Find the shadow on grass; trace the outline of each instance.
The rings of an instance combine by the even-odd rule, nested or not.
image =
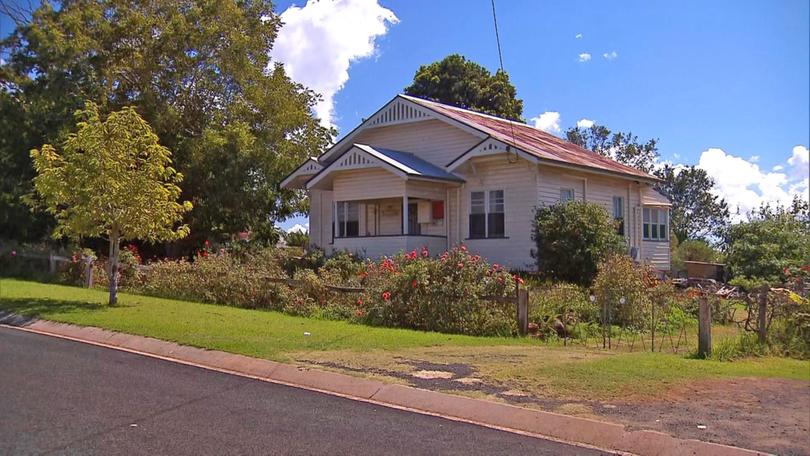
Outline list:
[[[31,322],[39,316],[51,313],[69,313],[78,311],[97,310],[108,306],[102,304],[82,301],[75,301],[59,300],[44,298],[0,298],[0,323],[19,326],[23,326]]]

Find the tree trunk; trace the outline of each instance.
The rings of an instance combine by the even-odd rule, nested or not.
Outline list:
[[[118,274],[119,246],[120,241],[118,232],[114,228],[110,234],[109,257],[108,263],[109,287],[109,305],[114,307],[117,303]]]

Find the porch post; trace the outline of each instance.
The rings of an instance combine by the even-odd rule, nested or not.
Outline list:
[[[407,187],[407,183],[403,192],[403,198],[402,221],[402,235],[408,235],[409,228],[408,225],[408,204]]]
[[[333,205],[333,219],[332,223],[333,229],[332,231],[333,243],[335,238],[339,236],[338,218],[337,215],[338,202],[334,200]]]

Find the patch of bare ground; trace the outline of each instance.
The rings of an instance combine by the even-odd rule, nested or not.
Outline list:
[[[667,391],[662,391],[659,399],[614,402],[615,408],[598,408],[598,413],[604,417],[616,419],[632,427],[659,430],[683,438],[690,438],[765,451],[781,455],[810,455],[810,385],[803,381],[769,378],[732,378],[696,381],[674,387]]]

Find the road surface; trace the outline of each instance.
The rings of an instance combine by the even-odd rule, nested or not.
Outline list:
[[[476,455],[590,455],[598,452],[544,440],[299,389],[216,372],[124,352],[0,327],[0,454],[167,454],[358,455]]]

